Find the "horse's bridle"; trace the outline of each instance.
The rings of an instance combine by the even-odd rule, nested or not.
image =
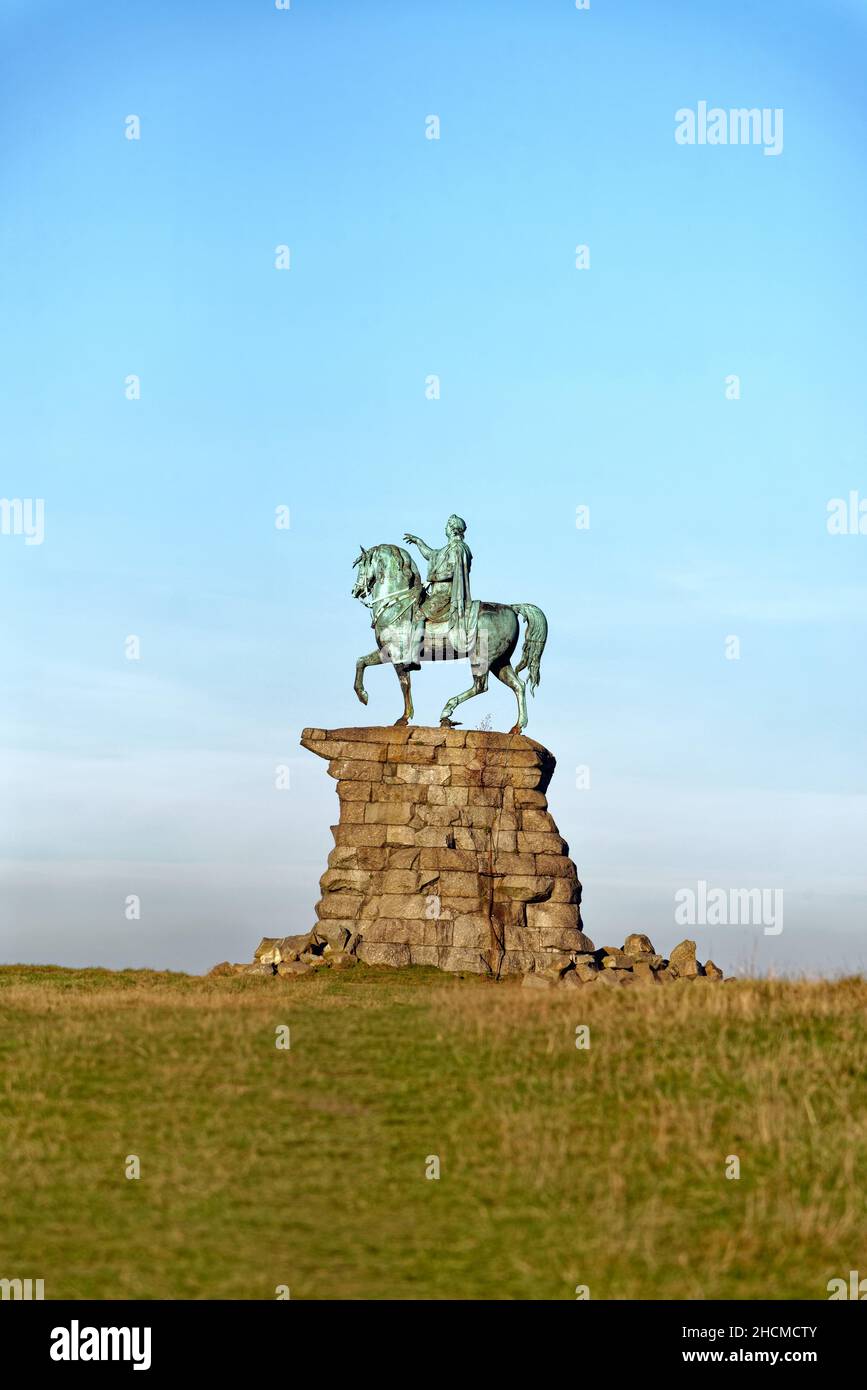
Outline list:
[[[377,622],[385,610],[393,601],[408,594],[412,595],[417,592],[414,587],[408,587],[391,593],[375,600],[362,599],[363,603],[373,611],[373,625]],[[411,608],[412,604],[411,600],[406,606],[396,617],[401,617]]]

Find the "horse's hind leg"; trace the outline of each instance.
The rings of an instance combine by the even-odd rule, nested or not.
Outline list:
[[[527,723],[526,693],[524,685],[509,662],[491,668],[496,676],[515,693],[518,704],[518,720],[509,732],[514,735],[522,732]]]
[[[407,725],[414,713],[411,690],[410,670],[404,665],[395,663],[395,670],[400,684],[404,699],[404,713],[395,723],[396,727]]]
[[[488,678],[487,670],[483,673],[474,675],[472,687],[450,699],[443,708],[440,718],[440,727],[455,727],[457,722],[452,720],[451,716],[458,705],[471,698],[483,693],[487,690]]]

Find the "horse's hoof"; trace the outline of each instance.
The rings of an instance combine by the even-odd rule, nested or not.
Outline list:
[[[521,734],[524,732],[520,723],[516,723],[508,732],[510,735]]]
[[[394,727],[408,726],[409,721],[408,716],[403,716],[394,721]]]
[[[460,727],[460,721],[455,721],[449,718],[445,717],[440,719],[440,728],[455,728]]]

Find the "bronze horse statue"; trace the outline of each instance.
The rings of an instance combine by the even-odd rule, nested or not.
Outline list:
[[[459,704],[485,692],[491,672],[515,693],[519,716],[510,733],[521,733],[527,723],[526,688],[518,673],[526,668],[531,694],[540,682],[540,663],[547,637],[547,620],[542,610],[531,604],[472,603],[458,624],[446,616],[437,621],[424,613],[428,594],[411,554],[395,544],[382,544],[362,549],[353,566],[359,571],[351,594],[370,608],[377,648],[357,661],[354,689],[360,701],[366,705],[369,697],[364,687],[364,671],[370,666],[393,663],[404,697],[404,713],[394,723],[406,726],[413,715],[410,673],[427,660],[470,660],[473,686],[448,700],[440,716],[441,727],[456,727],[452,715]],[[519,638],[519,617],[526,622],[525,644],[516,668],[510,664]]]

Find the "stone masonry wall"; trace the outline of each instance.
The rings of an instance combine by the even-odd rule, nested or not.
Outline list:
[[[316,933],[337,947],[346,946],[367,964],[433,965],[446,970],[501,974],[535,972],[568,965],[574,956],[594,948],[581,931],[581,886],[567,848],[547,807],[546,792],[556,762],[548,749],[524,736],[481,731],[389,726],[303,731],[301,745],[329,761],[328,772],[337,780],[340,814],[316,912]]]

